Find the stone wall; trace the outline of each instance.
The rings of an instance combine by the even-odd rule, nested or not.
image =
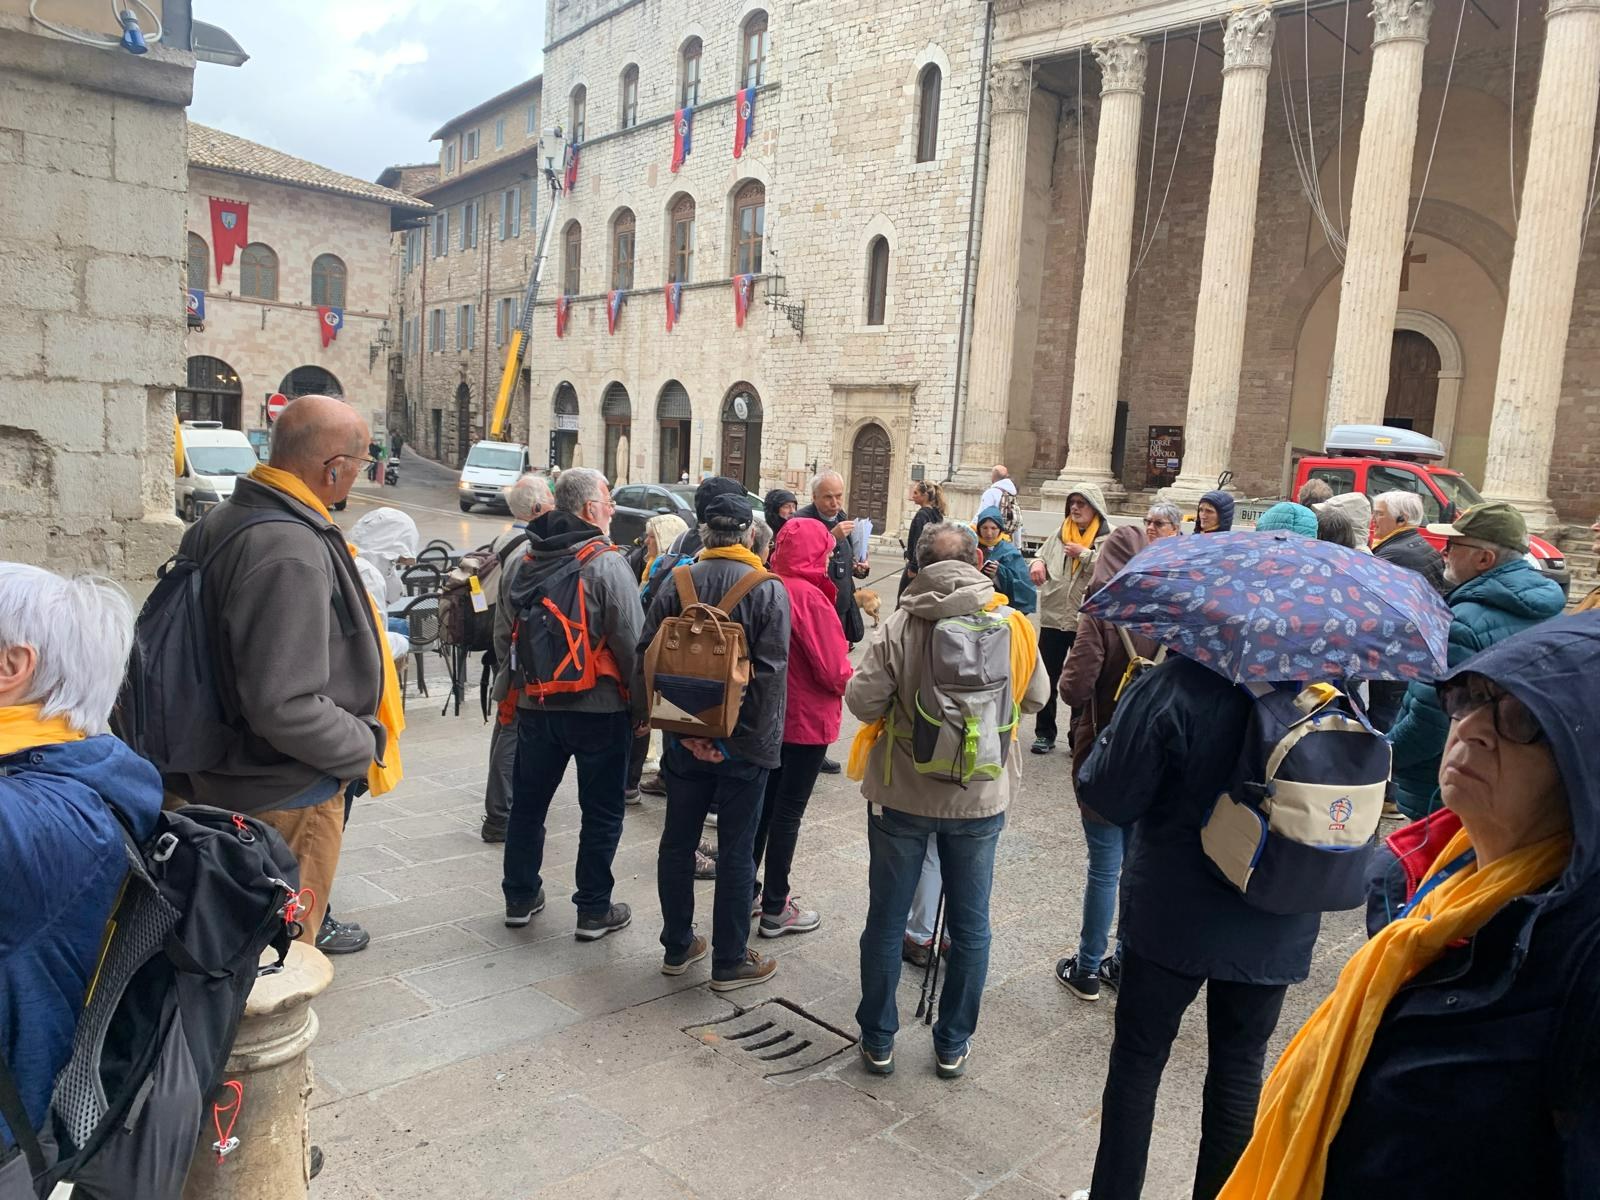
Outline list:
[[[88,569],[131,580],[149,578],[181,533],[172,501],[173,388],[183,377],[184,216],[186,184],[186,107],[192,86],[193,58],[156,46],[143,58],[85,47],[32,31],[25,17],[0,9],[0,307],[0,556],[64,569]]]

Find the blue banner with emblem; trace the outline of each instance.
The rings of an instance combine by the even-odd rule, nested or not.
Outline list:
[[[205,294],[203,290],[190,288],[186,290],[186,310],[188,323],[195,324],[203,322],[205,318]]]

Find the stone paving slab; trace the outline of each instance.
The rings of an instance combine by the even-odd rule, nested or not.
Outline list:
[[[334,909],[374,934],[368,951],[335,960],[335,984],[317,1004],[322,1030],[314,1049],[313,1137],[328,1155],[314,1200],[408,1200],[425,1197],[655,1200],[837,1197],[1050,1200],[1089,1183],[1115,1003],[1081,1004],[1057,985],[1050,968],[1076,942],[1086,855],[1064,754],[1025,759],[1025,788],[1009,813],[997,856],[990,973],[968,1075],[955,1082],[935,1077],[929,1029],[912,1019],[923,972],[902,970],[896,1075],[867,1076],[851,1051],[786,1085],[765,1080],[701,1046],[685,1030],[779,997],[853,1036],[866,886],[865,806],[856,785],[839,776],[821,776],[803,826],[792,879],[799,902],[822,913],[818,931],[755,943],[780,961],[773,983],[721,996],[709,992],[707,963],[675,978],[660,975],[655,860],[665,803],[655,796],[628,810],[614,869],[617,898],[634,908],[630,928],[593,944],[574,940],[571,894],[580,818],[572,772],[559,788],[546,823],[546,909],[522,930],[503,926],[499,848],[478,839],[489,732],[470,702],[460,717],[439,715],[440,687],[432,699],[410,698],[404,746],[407,778],[390,796],[357,802],[334,894]],[[1203,998],[1184,1019],[1160,1095],[1145,1195],[1164,1198],[1189,1195],[1206,1046]],[[1362,935],[1358,913],[1327,919],[1309,983],[1290,990],[1272,1052],[1274,1056],[1323,996]],[[695,888],[701,930],[709,929],[712,884]],[[842,761],[855,725],[846,717],[845,738],[831,754]]]

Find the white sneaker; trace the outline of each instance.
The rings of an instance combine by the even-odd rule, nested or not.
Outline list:
[[[820,924],[820,916],[818,912],[800,909],[791,896],[786,902],[784,910],[776,915],[761,915],[758,934],[763,937],[774,938],[789,934],[808,932],[816,929]]]

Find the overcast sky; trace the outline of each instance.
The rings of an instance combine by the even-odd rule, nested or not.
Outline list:
[[[196,120],[364,179],[373,179],[388,165],[437,159],[438,146],[427,139],[446,120],[538,73],[543,42],[544,0],[332,0],[194,0],[194,17],[226,28],[251,57],[241,68],[199,64],[189,116]]]

